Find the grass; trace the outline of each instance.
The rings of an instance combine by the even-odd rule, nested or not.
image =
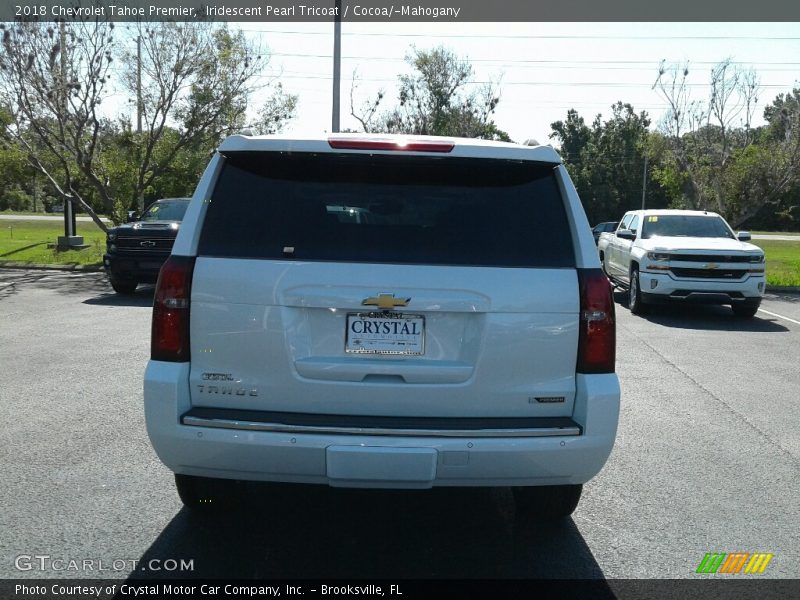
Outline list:
[[[77,222],[77,235],[84,236],[84,243],[90,246],[85,249],[60,252],[47,246],[56,243],[58,237],[63,235],[63,221],[0,220],[0,262],[11,261],[63,265],[89,265],[98,266],[102,265],[102,255],[105,249],[105,234],[92,222]]]
[[[767,266],[767,281],[768,285],[785,286],[800,286],[800,242],[790,241],[756,240],[751,242],[764,249]]]
[[[0,214],[7,215],[30,215],[51,216],[55,216],[58,214],[64,214],[62,213],[48,213],[43,209],[35,211],[29,210],[13,210],[7,209],[0,212]]]
[[[779,231],[751,231],[750,234],[777,235],[800,236],[800,232],[798,231],[789,232]]]

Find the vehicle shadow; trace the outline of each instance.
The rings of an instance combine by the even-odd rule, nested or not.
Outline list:
[[[140,285],[133,294],[118,294],[112,290],[108,285],[108,292],[87,299],[83,301],[84,304],[93,305],[124,307],[135,307],[152,308],[155,288],[154,285]]]
[[[779,323],[777,319],[761,313],[750,319],[736,317],[728,306],[692,304],[668,304],[666,305],[651,305],[647,307],[647,312],[639,317],[656,324],[674,328],[708,330],[776,333],[791,331]],[[614,290],[614,299],[617,305],[617,310],[628,310],[628,291]]]
[[[81,302],[85,304],[94,305],[127,307],[134,306],[152,308],[155,284],[141,284],[132,295],[117,294],[113,290],[104,272],[44,270],[23,270],[9,269],[0,271],[0,299],[9,296],[30,285],[40,289],[46,289],[66,295],[81,294],[81,295],[94,294]]]
[[[337,489],[319,486],[246,483],[247,499],[234,509],[221,514],[198,515],[184,508],[176,515],[138,562],[146,566],[153,559],[193,560],[194,571],[165,573],[133,571],[131,579],[159,577],[180,578],[497,578],[606,579],[571,518],[552,525],[525,524],[516,518],[511,492],[508,488],[482,489],[447,488],[422,491]]]

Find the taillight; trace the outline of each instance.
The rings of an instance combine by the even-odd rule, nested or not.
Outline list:
[[[577,373],[613,373],[615,369],[615,307],[610,284],[604,273],[599,269],[578,269],[580,297],[579,343],[577,361]]]
[[[339,138],[329,138],[328,142],[331,148],[337,149],[391,151],[441,152],[445,153],[453,150],[454,142],[444,140],[440,141],[418,140],[410,139],[406,140],[402,139]]]
[[[153,310],[151,348],[151,359],[161,361],[186,362],[190,359],[189,336],[189,323],[191,283],[195,260],[194,257],[170,256],[161,268],[156,288]]]

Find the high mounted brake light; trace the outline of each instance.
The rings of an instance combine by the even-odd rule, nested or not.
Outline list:
[[[407,140],[373,139],[345,138],[329,138],[328,142],[331,148],[336,149],[361,150],[388,151],[431,152],[437,152],[446,153],[451,152],[454,147],[454,143],[449,141],[431,141],[415,140],[411,139]]]
[[[605,274],[599,269],[578,269],[578,275],[580,295],[579,343],[576,370],[580,373],[615,373],[615,307],[610,284]]]
[[[160,270],[154,300],[151,339],[151,360],[187,363],[190,359],[189,334],[189,319],[192,275],[195,261],[194,257],[170,256]]]

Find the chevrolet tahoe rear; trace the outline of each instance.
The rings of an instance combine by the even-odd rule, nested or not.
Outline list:
[[[562,517],[575,510],[583,485],[599,472],[612,450],[618,420],[620,391],[615,369],[615,322],[610,287],[600,268],[591,232],[570,178],[553,148],[474,140],[336,135],[317,139],[235,136],[225,140],[206,171],[191,202],[171,256],[161,271],[154,306],[151,359],[145,373],[145,413],[149,435],[159,457],[175,473],[179,492],[187,507],[200,508],[234,479],[373,488],[428,488],[436,486],[513,486],[519,509],[529,515]]]

